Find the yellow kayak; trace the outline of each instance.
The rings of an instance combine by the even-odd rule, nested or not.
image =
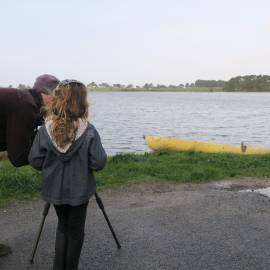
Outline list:
[[[230,145],[222,144],[215,144],[204,142],[199,141],[187,140],[172,138],[165,138],[153,136],[145,136],[144,138],[148,146],[154,151],[162,151],[166,150],[173,151],[190,151],[210,153],[224,153],[243,154],[247,155],[258,154],[270,154],[270,148],[266,148],[250,147],[247,146],[242,143],[239,147]]]

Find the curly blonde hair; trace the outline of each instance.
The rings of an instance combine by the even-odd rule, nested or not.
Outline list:
[[[53,92],[52,99],[49,105],[45,108],[47,116],[47,120],[51,120],[50,131],[52,138],[55,142],[57,146],[63,148],[70,143],[74,142],[75,140],[78,127],[78,119],[83,118],[85,121],[88,117],[88,112],[87,91],[86,87],[83,83],[73,80],[66,80],[59,83],[59,84]]]

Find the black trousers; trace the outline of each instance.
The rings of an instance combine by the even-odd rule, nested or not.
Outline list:
[[[79,260],[84,240],[84,234],[85,224],[87,209],[88,202],[81,205],[76,206],[64,205],[54,205],[55,210],[58,217],[58,225],[56,234],[55,249],[55,253],[53,269],[56,270],[77,270],[78,268]]]
[[[77,239],[78,240],[82,239],[84,235],[85,223],[87,212],[88,201],[87,203],[80,205],[76,206],[66,205],[54,205],[55,210],[58,217],[58,225],[57,230],[67,235],[73,239]]]

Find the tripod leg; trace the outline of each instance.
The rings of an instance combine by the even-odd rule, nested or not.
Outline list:
[[[110,230],[117,245],[117,248],[120,249],[121,247],[121,246],[114,231],[112,226],[106,213],[105,210],[103,203],[101,199],[98,195],[96,191],[95,195],[96,201],[104,216],[110,229]]]
[[[40,226],[37,236],[35,244],[33,248],[32,254],[30,259],[29,261],[32,265],[34,262],[34,258],[38,245],[40,238],[42,232],[46,217],[48,214],[50,208],[50,204],[49,203],[45,203],[44,207],[42,220]]]

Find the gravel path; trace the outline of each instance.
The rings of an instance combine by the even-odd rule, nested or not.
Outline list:
[[[85,242],[81,256],[80,269],[106,269],[125,270],[134,269],[143,270],[150,269],[211,270],[256,269],[261,270],[270,269],[270,198],[254,193],[237,192],[240,187],[253,185],[258,186],[270,186],[269,180],[253,180],[248,179],[233,185],[228,182],[196,185],[182,184],[146,184],[134,185],[100,193],[109,216],[122,245],[122,250],[118,251],[103,217],[101,212],[93,200],[89,203]],[[53,208],[48,215],[36,257],[35,265],[29,266],[28,260],[40,221],[43,205],[42,201],[26,203],[0,210],[0,242],[10,244],[14,252],[9,256],[0,258],[0,270],[51,269],[54,252],[54,237],[56,226],[56,218]]]

